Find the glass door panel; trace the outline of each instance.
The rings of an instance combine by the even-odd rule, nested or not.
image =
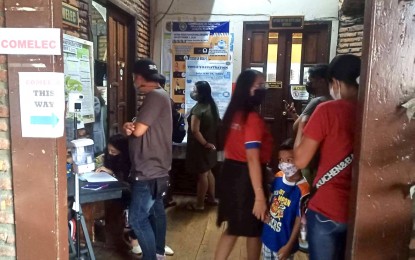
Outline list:
[[[279,36],[278,32],[270,32],[268,38],[268,45],[266,73],[266,81],[271,82],[275,82],[277,77],[277,71],[278,51],[278,36]]]
[[[303,34],[301,33],[293,33],[292,36],[291,60],[290,77],[290,84],[301,84],[302,82],[302,75],[301,71],[302,67],[301,65],[302,61],[302,46],[303,40],[302,42]]]

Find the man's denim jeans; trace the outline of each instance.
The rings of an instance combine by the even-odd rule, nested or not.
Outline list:
[[[166,232],[166,216],[162,196],[154,193],[154,180],[148,181],[133,181],[131,189],[131,202],[129,212],[129,222],[137,237],[143,253],[142,260],[157,260],[156,254],[164,255],[165,240]]]
[[[307,224],[307,238],[309,246],[309,254],[310,260],[340,260],[345,259],[345,252],[347,229],[347,224],[345,224],[333,221],[318,213],[309,209],[306,214]]]

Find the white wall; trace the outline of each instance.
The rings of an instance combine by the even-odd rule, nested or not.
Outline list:
[[[230,32],[235,34],[233,62],[233,72],[234,81],[241,71],[242,61],[243,22],[250,21],[269,21],[270,16],[291,15],[305,15],[305,21],[332,21],[332,28],[330,50],[330,60],[335,56],[338,36],[338,16],[339,0],[215,0],[175,0],[167,15],[157,24],[154,33],[153,57],[155,62],[160,64],[161,58],[163,28],[166,21],[230,21]],[[166,11],[171,1],[169,0],[151,0],[154,7],[153,12],[153,21],[158,21]]]

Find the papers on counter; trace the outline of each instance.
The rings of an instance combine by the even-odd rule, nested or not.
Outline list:
[[[103,172],[90,172],[79,175],[79,179],[83,181],[92,182],[109,182],[118,181],[117,179],[107,173]]]

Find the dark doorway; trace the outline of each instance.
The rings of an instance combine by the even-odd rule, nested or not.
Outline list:
[[[245,22],[244,27],[243,58],[242,69],[256,69],[263,72],[268,82],[282,82],[281,87],[273,88],[268,89],[267,97],[261,108],[261,112],[272,129],[276,146],[288,137],[292,136],[292,129],[293,119],[285,115],[283,101],[293,102],[290,91],[291,84],[298,85],[306,84],[307,78],[307,72],[309,67],[319,63],[327,63],[329,58],[331,22],[313,23],[306,23],[303,30],[283,30],[269,31],[269,22]],[[307,101],[294,101],[299,113]]]

